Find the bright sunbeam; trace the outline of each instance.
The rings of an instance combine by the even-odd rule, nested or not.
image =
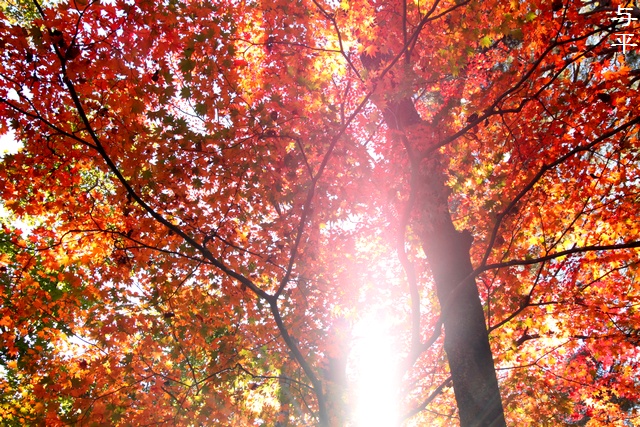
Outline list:
[[[7,154],[14,154],[18,152],[22,148],[22,144],[15,140],[15,135],[13,131],[11,131],[8,133],[0,136],[0,158]]]
[[[354,417],[355,427],[392,427],[397,424],[398,416],[398,381],[396,377],[398,360],[393,340],[384,317],[371,314],[356,325],[354,332],[354,338],[350,360],[350,373],[355,381],[357,399]]]

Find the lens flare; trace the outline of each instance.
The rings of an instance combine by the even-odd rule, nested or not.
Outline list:
[[[397,350],[389,330],[389,322],[382,316],[371,314],[356,325],[350,359],[350,376],[355,380],[356,406],[353,418],[355,427],[392,427],[398,424],[398,388],[397,369],[398,363]]]

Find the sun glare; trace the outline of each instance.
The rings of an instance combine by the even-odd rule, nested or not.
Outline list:
[[[15,140],[15,134],[11,131],[8,133],[0,136],[0,158],[7,154],[14,154],[18,152],[22,146],[22,144]]]
[[[389,323],[384,321],[386,317],[372,314],[365,318],[355,327],[353,344],[350,356],[350,376],[354,379],[356,396],[356,406],[354,416],[354,427],[392,427],[397,425],[398,411],[397,348],[394,344],[389,328]]]

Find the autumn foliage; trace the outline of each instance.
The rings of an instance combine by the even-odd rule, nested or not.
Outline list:
[[[640,282],[638,278],[640,159],[638,88],[640,79],[640,57],[631,48],[623,55],[615,34],[637,32],[638,21],[611,20],[622,6],[639,19],[640,10],[630,2],[590,1],[351,0],[231,1],[76,0],[45,3],[36,1],[3,5],[0,26],[0,133],[13,132],[25,147],[0,162],[0,192],[4,208],[0,236],[0,425],[112,425],[353,426],[355,329],[370,313],[384,313],[399,362],[399,424],[410,426],[502,426],[527,426],[635,426],[640,409]]]

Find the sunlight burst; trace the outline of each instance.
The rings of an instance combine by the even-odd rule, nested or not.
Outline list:
[[[357,427],[389,427],[397,425],[398,415],[398,407],[397,350],[389,330],[389,324],[385,316],[371,314],[366,317],[355,327],[352,351],[350,357],[350,373],[355,382],[356,400],[356,405],[353,425]]]

